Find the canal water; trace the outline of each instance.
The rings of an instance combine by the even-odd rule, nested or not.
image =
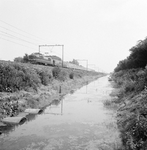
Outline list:
[[[14,126],[10,126],[4,130],[0,137],[0,150],[108,150],[112,150],[117,148],[120,142],[119,135],[117,128],[113,110],[110,110],[104,107],[103,102],[106,100],[111,99],[109,95],[113,89],[108,81],[108,76],[100,78],[77,90],[78,91],[73,91],[69,94],[65,95],[61,101],[56,100],[49,106],[44,110],[42,114],[38,115],[30,115],[27,121],[21,125]]]

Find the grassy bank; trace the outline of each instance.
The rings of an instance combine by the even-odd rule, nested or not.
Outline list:
[[[117,114],[118,126],[120,130],[121,134],[121,136],[124,147],[125,150],[146,150],[147,148],[147,58],[147,38],[143,39],[145,40],[139,40],[139,42],[131,48],[129,50],[130,53],[128,57],[123,60],[119,61],[119,62],[114,70],[114,72],[112,75],[112,81],[114,85],[115,89],[115,91],[111,94],[117,99],[114,99],[111,103],[112,105],[116,105],[118,107]]]
[[[114,96],[114,97],[111,102],[106,102],[106,105],[113,107],[115,106],[117,109],[117,121],[118,127],[121,133],[121,137],[123,145],[122,149],[127,150],[142,150],[147,149],[147,69],[141,69],[137,69],[121,70],[121,71],[113,73],[111,79],[112,77],[112,83],[115,88],[111,95]]]
[[[0,100],[1,106],[5,103],[9,103],[17,101],[19,105],[18,111],[23,111],[24,109],[29,107],[34,108],[40,108],[45,106],[49,104],[52,100],[56,99],[60,99],[61,97],[67,93],[72,92],[73,92],[73,89],[76,89],[90,82],[103,75],[102,73],[90,72],[78,70],[73,70],[65,68],[52,67],[37,65],[19,63],[15,63],[2,61],[0,63]],[[1,115],[3,111],[1,107],[1,113]],[[2,114],[1,117],[5,117]]]

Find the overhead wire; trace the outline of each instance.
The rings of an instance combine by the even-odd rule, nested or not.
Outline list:
[[[40,45],[37,43],[42,40],[45,40],[41,38],[27,32],[21,29],[17,28],[17,27],[10,24],[4,21],[0,20],[0,22],[5,23],[3,24],[7,25],[6,27],[2,25],[0,25],[1,30],[0,31],[0,37],[1,35],[0,39],[13,43],[15,43],[15,44],[30,48],[30,49],[37,50],[25,44],[30,44],[36,46]],[[52,46],[51,50],[51,52],[53,48]],[[20,41],[22,42],[17,42]]]
[[[3,23],[8,25],[16,29],[29,35],[42,40],[46,40],[44,39],[43,39],[34,35],[27,32],[14,26],[10,24],[5,22],[5,21],[0,20],[0,22],[4,22]]]
[[[39,39],[33,39],[33,38],[26,35],[21,34],[12,30],[9,29],[2,26],[0,26],[0,28],[4,29],[11,32],[25,37],[35,41],[39,41]]]
[[[19,40],[23,41],[36,46],[37,44],[38,43],[33,43],[23,39],[15,36],[11,34],[1,31],[0,32],[3,33],[4,36],[8,36],[16,39]]]
[[[50,47],[42,47],[42,51],[44,51],[44,48],[46,52],[48,49],[51,54],[52,52],[52,51],[54,47],[53,45],[50,49]]]
[[[9,39],[5,39],[1,37],[0,38],[0,39],[14,43],[18,45],[20,45],[31,49],[36,50],[35,48],[30,47],[23,44],[18,43],[10,40]]]

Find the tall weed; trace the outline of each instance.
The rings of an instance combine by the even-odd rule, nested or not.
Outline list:
[[[147,83],[147,70],[145,69],[133,69],[129,70],[121,71],[121,73],[115,73],[112,75],[115,83],[117,84],[121,83],[120,89],[120,93],[119,93],[121,96],[118,101],[121,105],[123,100],[125,103],[123,109],[118,109],[118,126],[121,132],[121,137],[126,150],[136,150],[147,149],[147,99],[147,89],[146,91]]]

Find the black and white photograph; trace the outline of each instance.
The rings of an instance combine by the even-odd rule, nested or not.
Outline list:
[[[0,150],[147,150],[147,0],[0,0]]]

